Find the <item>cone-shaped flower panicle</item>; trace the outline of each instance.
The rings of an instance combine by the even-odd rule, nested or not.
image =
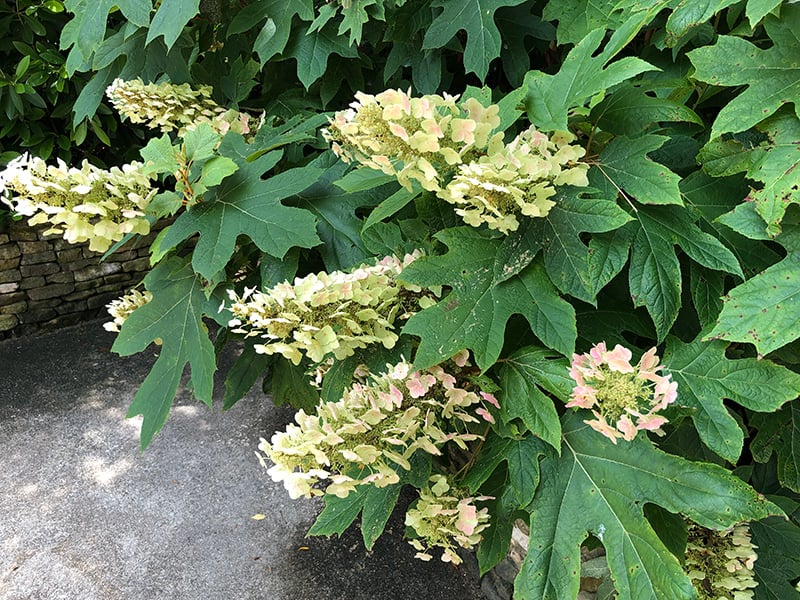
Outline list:
[[[519,228],[518,214],[530,217],[544,217],[556,203],[551,199],[556,193],[555,185],[588,186],[588,164],[576,162],[586,152],[579,146],[570,144],[575,138],[569,133],[560,133],[550,138],[532,127],[518,135],[509,145],[503,145],[501,139],[494,137],[486,154],[471,162],[459,165],[457,174],[438,195],[448,202],[457,206],[456,212],[470,225],[477,227],[484,223],[490,228],[506,233]]]
[[[459,368],[454,363],[414,372],[405,361],[387,366],[383,374],[371,374],[362,366],[355,374],[364,376],[347,388],[339,402],[321,402],[313,414],[297,411],[294,424],[274,434],[269,442],[263,439],[258,449],[274,464],[267,470],[274,481],[282,481],[292,498],[323,494],[316,483],[326,480],[328,493],[344,498],[359,485],[387,486],[399,482],[401,470],[409,470],[411,457],[419,450],[438,457],[446,444],[453,443],[464,449],[480,436],[470,431],[469,425],[481,421],[476,409],[487,411],[490,401],[471,383],[458,379]],[[466,525],[462,534],[468,535]]]
[[[135,289],[131,289],[128,293],[106,305],[108,313],[113,317],[113,321],[104,323],[103,327],[108,331],[115,332],[119,332],[121,327],[133,311],[142,306],[148,303],[152,300],[152,294],[148,291],[141,292]]]
[[[724,531],[714,531],[695,524],[690,524],[685,555],[685,568],[697,591],[700,600],[751,600],[754,596],[753,588],[758,585],[754,578],[753,566],[757,558],[755,547],[751,541],[748,525],[739,525]]]
[[[589,353],[579,355],[575,353],[569,373],[576,384],[567,407],[590,409],[596,419],[584,421],[590,426],[616,443],[618,439],[633,440],[639,430],[660,431],[660,427],[668,421],[659,412],[677,399],[677,383],[670,380],[670,375],[658,375],[661,368],[655,347],[644,354],[636,367],[630,363],[632,352],[619,344],[609,351],[603,341],[592,348]]]
[[[457,546],[467,549],[473,549],[482,539],[481,532],[489,526],[489,516],[487,508],[478,509],[473,502],[477,500],[488,500],[492,498],[483,496],[476,498],[470,496],[468,490],[455,487],[449,479],[443,475],[434,475],[430,478],[428,487],[421,490],[419,499],[406,513],[405,524],[413,529],[417,537],[408,541],[418,550],[416,557],[426,561],[431,559],[430,549],[435,546],[442,549],[441,561],[459,564],[463,561],[457,553]]]
[[[474,98],[458,103],[458,97],[431,95],[416,97],[400,90],[388,90],[375,96],[359,93],[350,109],[338,112],[323,133],[337,155],[348,163],[353,161],[396,177],[401,184],[409,188],[412,180],[419,182],[424,189],[436,192],[441,199],[457,206],[456,212],[470,225],[477,227],[484,224],[505,234],[519,227],[518,216],[544,217],[554,204],[555,185],[587,186],[588,165],[577,161],[586,153],[582,147],[572,144],[575,138],[567,132],[559,132],[550,137],[531,127],[519,135],[509,144],[504,144],[502,132],[493,133],[500,124],[498,105],[484,106]]]
[[[419,182],[425,190],[437,191],[441,189],[443,179],[458,165],[483,153],[489,143],[490,135],[500,123],[497,105],[485,107],[473,98],[457,104],[457,97],[433,95],[414,97],[400,89],[384,91],[376,95],[358,93],[350,109],[336,113],[322,134],[332,145],[334,152],[345,162],[354,161],[396,177],[401,184],[410,188],[412,180]]]
[[[220,106],[211,97],[212,88],[208,86],[201,86],[195,89],[186,83],[178,85],[167,82],[145,84],[139,78],[128,81],[116,78],[106,90],[107,95],[118,112],[134,123],[143,123],[148,127],[167,132],[177,129],[179,135],[201,123],[209,123],[216,131],[223,134],[230,130],[245,135],[258,128],[259,124],[256,119],[246,114]]]
[[[339,360],[351,355],[358,349],[378,342],[391,349],[399,337],[393,326],[397,319],[406,319],[415,311],[434,302],[432,296],[412,286],[402,286],[395,277],[421,254],[416,252],[401,259],[388,257],[371,266],[363,265],[350,272],[322,272],[295,279],[293,284],[285,282],[263,292],[248,289],[241,297],[230,289],[230,309],[234,317],[228,324],[235,332],[262,337],[265,341],[255,346],[257,353],[280,354],[298,365],[304,354],[314,362],[321,362],[329,353]]]
[[[90,250],[104,252],[128,233],[148,234],[150,225],[143,212],[156,192],[149,177],[142,172],[140,162],[104,170],[84,161],[81,168],[68,167],[61,159],[54,165],[48,165],[41,159],[24,154],[8,163],[6,169],[0,173],[0,199],[18,213],[27,217],[31,226],[50,222],[51,226],[45,233],[60,234],[70,243],[90,242]]]

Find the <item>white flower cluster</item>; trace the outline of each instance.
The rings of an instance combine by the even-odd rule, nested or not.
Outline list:
[[[556,185],[588,186],[588,164],[576,162],[586,153],[582,147],[570,144],[576,138],[565,131],[549,137],[532,127],[518,135],[509,145],[503,145],[502,140],[494,139],[486,154],[475,161],[459,166],[458,175],[437,195],[448,202],[457,206],[456,211],[468,225],[477,227],[484,223],[490,228],[506,233],[517,230],[519,226],[517,214],[532,217],[545,217],[555,204],[550,198],[556,194]]]
[[[436,192],[438,197],[457,206],[456,212],[471,226],[484,224],[505,234],[519,228],[518,213],[532,218],[545,216],[554,204],[551,199],[557,185],[587,186],[588,164],[577,162],[585,153],[584,148],[571,144],[576,138],[567,132],[556,133],[550,138],[532,127],[520,134],[508,145],[504,144],[502,132],[491,134],[500,124],[498,105],[485,107],[473,97],[457,105],[457,97],[430,95],[415,98],[400,90],[387,90],[377,95],[358,93],[350,108],[336,113],[322,135],[331,143],[333,151],[346,162],[355,161],[393,176],[404,186],[410,188],[412,179],[419,182],[424,189]]]
[[[739,525],[724,531],[715,531],[690,523],[685,559],[685,566],[691,579],[695,582],[701,600],[751,600],[754,596],[753,590],[758,584],[754,578],[753,565],[758,558],[751,540],[748,525]]]
[[[262,439],[259,449],[275,464],[267,470],[274,481],[283,483],[292,498],[324,494],[316,485],[324,479],[327,493],[343,498],[360,485],[388,486],[400,482],[398,469],[411,470],[410,459],[418,450],[439,457],[444,445],[451,442],[466,450],[466,443],[481,437],[468,431],[467,424],[479,422],[489,414],[485,403],[498,406],[495,397],[460,381],[441,366],[413,372],[409,364],[403,361],[395,365],[388,365],[385,373],[377,375],[369,374],[362,368],[356,373],[365,376],[346,389],[340,401],[320,403],[313,415],[298,410],[293,424],[273,435],[270,442]],[[466,351],[454,359],[454,365],[468,366]]]
[[[57,165],[48,165],[41,159],[24,154],[10,162],[0,176],[0,198],[16,212],[29,218],[29,225],[49,223],[53,226],[45,233],[60,234],[71,243],[89,241],[91,251],[103,252],[128,233],[147,234],[151,226],[144,216],[144,210],[157,191],[151,187],[150,177],[142,173],[140,162],[103,170],[84,161],[81,168],[69,167],[60,159]]]
[[[211,97],[212,88],[204,85],[195,90],[187,83],[178,85],[167,82],[144,84],[141,79],[126,81],[118,78],[106,89],[106,93],[117,111],[134,123],[145,123],[148,127],[167,132],[177,129],[179,135],[201,123],[209,123],[218,133],[223,134],[230,130],[246,135],[259,126],[249,115],[225,108],[216,103]]]
[[[490,497],[482,496],[475,498],[470,496],[467,490],[457,488],[443,475],[433,475],[427,488],[420,490],[419,500],[406,513],[405,524],[415,531],[418,537],[408,541],[418,551],[415,557],[427,561],[433,557],[427,551],[432,545],[443,548],[441,560],[459,565],[462,561],[453,542],[466,549],[473,549],[482,539],[481,532],[489,526],[488,508],[476,509],[475,500],[490,500]]]
[[[126,294],[106,305],[107,310],[111,317],[113,317],[113,321],[104,323],[104,329],[113,332],[118,332],[131,313],[138,308],[148,303],[152,300],[152,294],[148,291],[141,292],[133,288]]]
[[[490,133],[500,124],[497,106],[484,107],[474,98],[469,99],[460,106],[456,104],[457,97],[450,96],[428,95],[416,98],[401,90],[387,90],[375,96],[358,92],[350,109],[336,113],[323,135],[332,145],[333,151],[345,162],[354,161],[396,177],[403,186],[410,187],[410,180],[418,181],[425,190],[440,191],[443,182],[457,166],[478,156],[488,146]]]
[[[388,256],[373,266],[363,265],[350,272],[334,271],[330,273],[322,272],[295,279],[294,283],[284,282],[264,292],[247,289],[242,297],[229,289],[230,309],[234,317],[229,323],[234,332],[261,337],[267,341],[254,346],[256,352],[267,354],[280,354],[298,365],[305,353],[313,362],[319,362],[330,353],[339,360],[351,355],[358,349],[374,343],[380,343],[391,349],[399,338],[394,328],[394,320],[407,318],[412,312],[436,302],[415,286],[402,286],[396,278],[404,268],[419,256],[419,251],[400,259]]]

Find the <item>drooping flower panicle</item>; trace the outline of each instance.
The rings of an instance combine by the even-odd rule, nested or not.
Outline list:
[[[142,165],[136,162],[107,170],[101,169],[85,161],[80,168],[69,167],[59,159],[56,165],[47,165],[42,159],[24,154],[10,162],[0,176],[0,198],[19,214],[27,217],[31,226],[50,222],[51,226],[45,233],[60,234],[71,243],[89,241],[91,251],[103,252],[130,233],[146,235],[151,227],[143,212],[156,192],[149,177],[142,172]]]
[[[592,348],[588,354],[574,354],[569,374],[576,383],[567,407],[590,409],[596,419],[584,421],[591,427],[616,443],[618,439],[633,440],[639,430],[659,431],[668,420],[658,413],[677,399],[677,383],[670,380],[670,375],[658,375],[661,368],[655,347],[646,352],[636,366],[631,365],[632,352],[619,344],[610,352],[602,341]]]
[[[401,90],[387,90],[377,95],[358,93],[350,109],[338,112],[323,133],[337,155],[348,163],[354,161],[393,176],[408,189],[412,180],[457,207],[456,212],[470,225],[478,227],[485,222],[489,228],[507,233],[519,227],[518,215],[543,218],[554,204],[555,185],[587,186],[588,164],[577,162],[585,153],[584,148],[572,144],[575,138],[567,132],[556,133],[550,138],[532,127],[523,132],[509,144],[503,144],[503,132],[493,132],[500,124],[498,105],[484,106],[474,98],[458,103],[458,97],[431,95],[415,97]]]
[[[433,303],[433,299],[416,287],[401,285],[396,278],[404,268],[419,256],[419,252],[405,256],[402,260],[389,256],[372,266],[363,265],[350,272],[334,271],[330,273],[322,272],[295,279],[294,283],[285,282],[263,292],[247,289],[241,298],[233,290],[229,290],[233,318],[228,325],[236,332],[261,337],[266,341],[255,346],[257,353],[280,354],[298,365],[304,354],[317,363],[330,353],[339,360],[351,355],[358,349],[378,342],[391,349],[399,337],[393,327],[396,319],[409,317],[411,312]]]
[[[532,127],[523,132],[507,145],[503,145],[501,139],[494,139],[485,155],[469,163],[459,165],[458,172],[446,188],[438,193],[439,197],[457,206],[456,211],[467,224],[477,227],[484,223],[490,228],[506,233],[519,229],[518,216],[545,217],[556,203],[551,199],[556,193],[555,186],[567,184],[578,186],[588,186],[587,172],[588,164],[576,162],[584,153],[583,148],[569,143],[575,139],[571,134],[561,133],[550,138]]]
[[[460,381],[455,375],[441,365],[420,371],[413,371],[405,361],[389,366],[379,375],[360,373],[366,376],[346,389],[339,402],[321,402],[313,415],[299,410],[292,425],[273,435],[270,442],[263,440],[258,448],[275,464],[267,470],[273,480],[283,482],[292,498],[323,494],[315,485],[323,480],[328,482],[326,492],[344,498],[359,485],[386,486],[400,482],[399,470],[411,470],[411,457],[419,450],[439,457],[445,444],[454,443],[463,449],[479,436],[468,429],[468,425],[486,420],[476,408],[487,410],[486,402],[496,404],[494,397]]]
[[[185,83],[180,85],[167,82],[144,84],[140,78],[127,81],[118,78],[106,89],[106,93],[117,111],[134,123],[143,123],[148,127],[167,132],[177,129],[179,135],[201,123],[209,123],[218,133],[223,134],[230,130],[246,135],[259,127],[255,119],[246,114],[220,106],[211,97],[212,90],[211,86],[200,86],[196,89]]]
[[[753,565],[758,558],[751,540],[748,525],[739,525],[724,531],[715,531],[692,523],[689,528],[685,559],[685,567],[697,590],[700,600],[751,600],[754,596],[753,588],[758,585],[754,578]]]
[[[113,321],[107,322],[103,324],[105,330],[113,332],[119,332],[121,327],[133,311],[142,306],[148,303],[152,300],[152,294],[148,291],[141,292],[133,288],[126,294],[106,305],[108,313],[113,317]]]
[[[419,499],[406,513],[405,524],[413,529],[418,537],[408,541],[418,551],[416,557],[426,561],[432,558],[429,549],[433,546],[442,548],[441,561],[459,564],[463,561],[457,552],[457,545],[466,549],[473,549],[482,539],[481,532],[489,526],[489,516],[487,508],[478,509],[473,502],[477,500],[488,500],[492,498],[481,496],[476,498],[469,495],[468,491],[457,487],[445,475],[432,475],[428,486],[420,491]]]
[[[444,177],[456,166],[477,156],[487,147],[491,133],[500,123],[497,106],[484,107],[476,99],[468,99],[459,106],[453,96],[427,95],[413,98],[409,93],[390,89],[375,95],[358,93],[350,109],[336,113],[323,135],[330,142],[335,153],[346,162],[354,161],[396,177],[401,184],[410,188],[412,179],[419,182],[423,188],[432,191],[441,190]]]

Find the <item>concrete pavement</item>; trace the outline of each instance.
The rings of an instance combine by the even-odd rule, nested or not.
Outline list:
[[[209,409],[182,391],[163,430],[143,454],[138,447],[139,420],[125,420],[125,414],[158,349],[154,346],[138,356],[122,358],[108,351],[114,339],[97,321],[49,333],[0,342],[0,599],[5,600],[313,600],[478,600],[482,598],[474,564],[456,568],[438,561],[424,563],[413,558],[415,550],[402,539],[403,515],[396,511],[385,534],[368,553],[355,526],[341,538],[305,538],[305,534],[321,507],[317,501],[291,501],[282,486],[271,481],[253,453],[260,437],[267,437],[290,421],[293,411],[275,407],[256,389],[227,413]],[[263,521],[250,518],[258,512],[267,516]]]

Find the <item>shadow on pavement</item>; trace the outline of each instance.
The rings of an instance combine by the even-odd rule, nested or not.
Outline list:
[[[137,419],[125,420],[126,411],[157,352],[155,345],[140,355],[123,358],[109,352],[113,339],[97,321],[46,334],[0,342],[0,598],[7,600],[67,599],[94,600],[234,600],[257,599],[282,600],[478,600],[481,596],[473,566],[457,568],[435,561],[426,564],[413,558],[414,550],[402,538],[402,513],[394,514],[387,532],[370,552],[364,549],[357,528],[338,538],[304,538],[320,507],[319,502],[290,500],[282,486],[271,481],[253,453],[260,437],[267,436],[290,421],[293,411],[275,407],[256,389],[228,412],[209,410],[182,389],[165,427],[143,454],[139,449]],[[263,521],[250,518],[259,512],[267,516]]]

